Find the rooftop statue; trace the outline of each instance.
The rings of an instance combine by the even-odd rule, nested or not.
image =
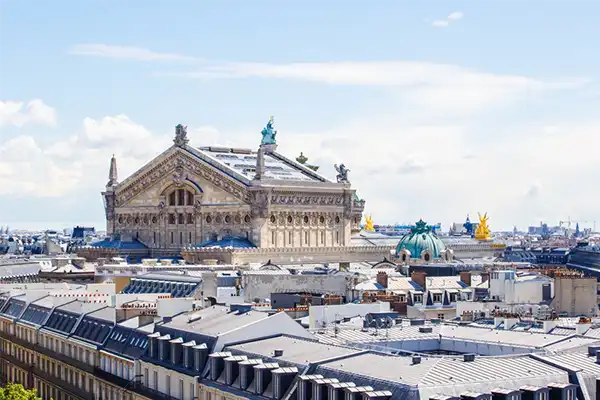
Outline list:
[[[273,125],[274,121],[274,117],[272,116],[271,116],[265,128],[263,128],[262,133],[261,131],[262,137],[261,145],[277,144],[276,143],[276,138],[277,130],[274,129]]]
[[[338,173],[336,177],[338,183],[350,183],[348,179],[348,174],[350,170],[346,168],[344,164],[343,163],[338,166],[337,164],[334,164],[334,167]]]
[[[427,223],[421,219],[411,228],[411,233],[420,234],[424,233],[431,232],[431,227],[427,225]]]
[[[183,126],[182,124],[178,124],[175,128],[175,136],[174,140],[173,140],[176,146],[183,146],[187,144],[189,140],[187,138],[187,126]]]
[[[479,213],[479,223],[475,232],[475,238],[478,240],[486,241],[491,239],[490,237],[491,231],[487,223],[489,219],[486,212],[483,217]]]
[[[373,221],[372,216],[365,216],[365,225],[363,229],[365,231],[374,232],[375,230],[373,225]]]

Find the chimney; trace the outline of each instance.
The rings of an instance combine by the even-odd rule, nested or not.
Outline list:
[[[423,271],[413,271],[411,274],[411,280],[419,285],[425,290],[426,290],[426,281],[427,273]]]
[[[376,280],[378,284],[380,284],[382,287],[387,289],[388,285],[388,277],[387,273],[383,271],[379,271],[377,274]]]
[[[471,272],[469,271],[460,271],[460,280],[469,287],[471,286]]]
[[[543,322],[543,329],[544,333],[550,333],[558,324],[558,320],[546,320],[544,321]]]
[[[579,321],[576,325],[576,333],[579,335],[584,335],[591,327],[591,321]]]

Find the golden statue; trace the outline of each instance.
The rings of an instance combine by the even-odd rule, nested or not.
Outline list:
[[[363,230],[366,231],[374,232],[375,230],[373,224],[372,216],[365,216],[365,222],[366,222],[364,227]]]
[[[475,238],[478,240],[487,241],[491,239],[490,234],[491,232],[487,222],[488,222],[489,218],[486,212],[483,217],[478,212],[479,218],[479,223],[475,232]]]

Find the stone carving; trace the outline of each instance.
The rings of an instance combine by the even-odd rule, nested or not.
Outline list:
[[[338,166],[337,164],[333,164],[335,168],[338,173],[336,177],[338,183],[351,183],[348,179],[348,174],[350,170],[346,168],[344,164],[343,163]]]
[[[184,182],[187,178],[187,174],[185,171],[183,166],[181,165],[180,165],[175,168],[175,172],[172,177],[173,179],[173,183],[178,187],[182,186]]]
[[[262,191],[256,191],[252,193],[253,198],[252,201],[252,216],[255,217],[266,218],[268,214],[269,208],[269,193]]]
[[[211,167],[191,158],[184,154],[177,152],[168,157],[146,171],[141,170],[139,176],[134,175],[132,181],[128,182],[126,186],[119,188],[116,201],[116,206],[121,206],[139,194],[145,191],[149,187],[158,183],[171,171],[181,166],[187,172],[187,176],[192,173],[203,178],[215,186],[224,190],[238,199],[248,203],[250,202],[250,196],[247,190],[240,184],[229,182],[230,177],[226,177],[217,172]]]
[[[267,123],[265,128],[261,131],[262,137],[261,145],[277,144],[276,143],[276,138],[277,130],[275,130],[273,126],[274,121],[274,117],[273,119],[272,115]]]
[[[343,201],[342,195],[338,194],[322,194],[316,195],[311,193],[293,192],[276,192],[271,197],[271,204],[286,205],[342,205]]]
[[[182,147],[186,145],[189,141],[187,138],[187,126],[183,126],[182,124],[178,124],[175,128],[175,137],[173,141],[176,146]]]

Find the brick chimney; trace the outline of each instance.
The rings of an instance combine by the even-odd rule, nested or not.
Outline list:
[[[421,286],[425,291],[426,289],[426,281],[427,273],[423,271],[413,271],[411,274],[411,280]]]
[[[388,277],[387,273],[383,271],[379,271],[377,274],[376,279],[377,283],[381,285],[382,287],[387,288],[388,286]]]
[[[470,287],[471,285],[471,272],[469,271],[460,271],[460,280],[468,286]]]

